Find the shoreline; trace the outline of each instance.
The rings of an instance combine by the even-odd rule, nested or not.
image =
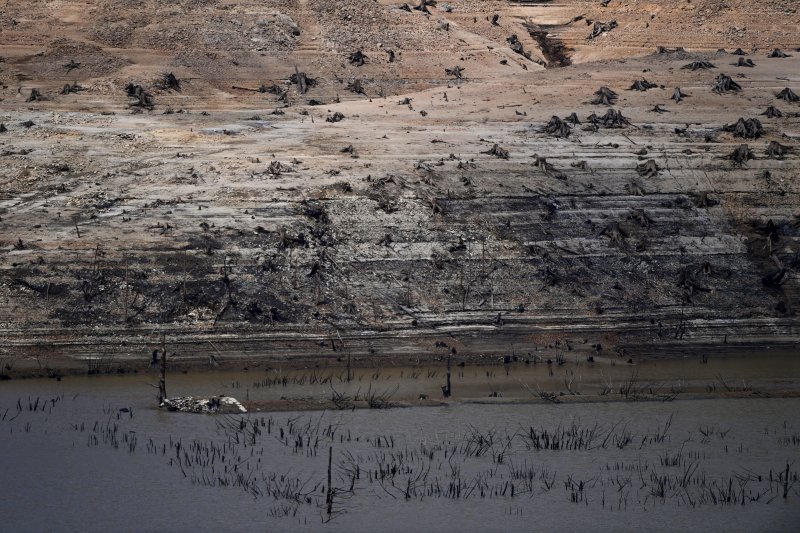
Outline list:
[[[520,350],[499,349],[493,353],[477,353],[462,350],[453,356],[453,366],[473,365],[484,366],[501,365],[510,358],[514,364],[545,364],[559,360],[611,365],[622,364],[633,366],[652,361],[710,357],[729,357],[800,354],[800,342],[758,343],[732,344],[624,345],[599,351],[585,345],[566,350],[562,347],[547,347],[521,355],[509,355]],[[82,358],[74,357],[41,355],[0,358],[3,368],[0,372],[0,381],[13,379],[52,378],[86,375],[109,375],[147,372],[150,368],[150,357],[87,356]],[[323,355],[318,352],[291,356],[274,354],[252,355],[245,357],[222,356],[212,343],[212,349],[203,354],[181,355],[171,354],[168,361],[169,372],[200,373],[219,371],[232,371],[267,370],[277,367],[287,371],[309,369],[345,369],[347,364],[347,352],[335,352],[331,355]],[[414,353],[393,353],[382,355],[351,354],[352,369],[427,366],[445,363],[447,356],[446,349],[436,352],[419,350]]]
[[[667,400],[653,396],[641,397],[634,399],[627,399],[616,394],[603,396],[599,395],[569,395],[559,396],[556,402],[533,397],[529,398],[466,398],[454,400],[427,400],[391,402],[389,406],[377,408],[371,407],[365,402],[355,402],[352,406],[344,408],[336,407],[332,401],[323,402],[293,400],[266,402],[242,401],[249,413],[308,411],[315,412],[324,411],[373,410],[387,410],[417,407],[453,407],[467,405],[538,405],[547,404],[556,406],[561,405],[615,403],[660,402],[739,399],[777,399],[800,398],[800,390],[774,390],[767,392],[760,391],[742,392],[695,393],[683,393],[674,398]]]
[[[363,409],[390,409],[422,406],[560,404],[623,402],[666,402],[688,400],[740,398],[800,398],[800,362],[792,345],[744,346],[686,346],[681,349],[654,350],[631,359],[623,355],[591,357],[580,351],[557,354],[538,354],[530,359],[516,357],[455,355],[452,360],[453,397],[443,398],[441,391],[447,372],[447,355],[407,356],[394,355],[353,358],[348,371],[347,362],[340,357],[275,358],[265,357],[252,360],[224,360],[214,367],[195,358],[168,361],[167,391],[180,396],[233,396],[252,412],[311,411]],[[158,370],[143,361],[117,361],[115,367],[86,369],[85,362],[71,360],[51,360],[48,368],[32,367],[37,363],[30,360],[3,377],[2,381],[25,383],[63,382],[60,387],[92,388],[125,387],[128,380],[157,381]]]

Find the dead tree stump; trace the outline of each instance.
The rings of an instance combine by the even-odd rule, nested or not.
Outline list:
[[[25,102],[30,102],[41,101],[44,99],[40,91],[36,88],[32,88],[28,97]]]
[[[594,93],[595,97],[591,102],[594,105],[606,105],[610,106],[615,104],[618,96],[616,92],[607,87],[603,86]]]
[[[731,79],[731,77],[725,74],[719,74],[715,80],[712,88],[713,92],[720,94],[727,92],[737,92],[741,90],[741,86],[737,83]]]
[[[503,159],[509,159],[509,152],[501,147],[497,144],[494,144],[492,148],[487,151],[481,153],[483,153],[497,157]]]
[[[800,101],[800,97],[796,94],[789,88],[785,88],[776,95],[777,98],[791,103]]]
[[[569,136],[572,131],[570,127],[566,122],[561,120],[558,116],[553,115],[547,125],[543,128],[543,132],[547,133],[556,137],[565,138]]]
[[[755,158],[754,154],[749,148],[748,144],[741,144],[730,154],[726,157],[733,162],[734,166],[742,166],[748,161]]]
[[[734,137],[746,138],[750,138],[754,139],[760,137],[764,131],[762,126],[759,120],[754,118],[744,119],[740,117],[735,124],[730,124],[723,126],[723,131],[733,133]]]
[[[682,99],[687,97],[690,96],[684,93],[683,93],[679,87],[676,87],[672,96],[671,99],[678,103],[682,101]]]
[[[774,106],[770,105],[761,115],[765,116],[768,118],[780,118],[784,116],[784,115],[779,109]]]
[[[462,79],[462,74],[464,70],[464,68],[460,66],[454,66],[456,67],[449,68],[445,68],[445,73],[446,75],[454,77],[456,79]]]

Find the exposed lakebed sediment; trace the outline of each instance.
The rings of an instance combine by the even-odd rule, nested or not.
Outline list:
[[[798,103],[776,97],[785,88],[800,90],[798,54],[778,29],[770,44],[786,48],[790,57],[767,57],[770,49],[747,50],[756,67],[735,67],[734,36],[705,37],[697,50],[656,49],[640,39],[642,30],[626,11],[614,12],[621,25],[588,42],[589,27],[566,23],[581,12],[576,3],[526,17],[519,5],[502,12],[497,26],[465,14],[476,7],[457,3],[446,31],[430,16],[370,3],[376,24],[393,17],[420,33],[415,47],[439,46],[442,64],[413,48],[389,62],[384,49],[363,48],[369,60],[360,68],[347,60],[354,44],[331,27],[331,10],[295,12],[301,35],[289,33],[262,45],[276,54],[228,57],[239,45],[213,33],[218,57],[174,50],[141,27],[128,38],[151,53],[135,53],[92,30],[93,46],[58,41],[40,55],[28,41],[18,40],[1,69],[21,86],[3,88],[2,180],[0,187],[0,355],[7,364],[43,369],[72,361],[77,369],[101,358],[105,363],[146,362],[165,336],[170,352],[198,362],[271,358],[440,354],[439,342],[466,356],[555,351],[565,346],[596,357],[640,358],[659,347],[764,343],[797,347]],[[536,63],[541,51],[525,29],[529,19],[556,32],[576,64],[562,68]],[[154,100],[153,110],[126,96],[127,83],[139,82]],[[296,61],[317,83],[302,94],[290,78]],[[567,120],[573,112],[580,123],[567,122],[559,137],[544,130],[553,115]],[[711,88],[723,72],[742,89],[718,95]],[[760,120],[761,130],[739,138],[738,118]],[[618,94],[613,106],[592,103],[600,86]],[[514,32],[533,60],[511,50],[505,39]],[[601,119],[612,107],[625,118],[610,129]],[[742,162],[729,159],[744,143],[754,158]],[[62,85],[77,80],[86,90],[59,95]],[[176,73],[181,90],[162,82],[167,69]],[[629,89],[641,79],[656,85],[644,92]],[[636,35],[637,55],[629,52],[624,36]],[[676,86],[689,96],[679,102],[670,99]],[[444,72],[463,63],[461,80]],[[770,105],[781,109],[780,117],[762,115]],[[682,69],[702,60],[716,68]],[[360,94],[346,90],[362,79]],[[43,98],[28,99],[38,87]],[[209,73],[218,64],[222,77]]]

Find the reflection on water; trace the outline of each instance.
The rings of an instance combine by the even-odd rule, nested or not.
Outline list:
[[[656,402],[514,405],[456,404],[442,407],[294,413],[260,413],[238,417],[216,417],[163,412],[153,408],[154,392],[146,375],[53,381],[10,381],[0,386],[0,458],[3,529],[12,530],[278,530],[435,530],[439,531],[542,530],[571,527],[583,530],[635,529],[640,530],[794,530],[800,521],[800,426],[797,421],[798,399],[729,399]],[[171,394],[225,392],[238,386],[253,396],[330,394],[330,383],[309,382],[309,372],[287,373],[305,384],[253,386],[270,373],[227,373],[172,376]],[[454,384],[482,396],[488,382],[511,390],[515,383],[537,381],[542,388],[564,380],[556,368],[552,377],[546,366],[512,366],[506,376],[503,366],[455,369]],[[350,387],[371,383],[403,384],[405,395],[436,389],[443,369],[358,370]],[[638,368],[642,380],[671,380],[694,364],[692,380],[712,380],[721,369],[678,360],[654,369]],[[724,368],[728,381],[771,379],[769,372],[760,375],[744,361]],[[602,379],[623,380],[632,369],[605,366]],[[571,369],[589,377],[599,370],[582,365]],[[332,453],[332,491],[328,491],[328,452]]]

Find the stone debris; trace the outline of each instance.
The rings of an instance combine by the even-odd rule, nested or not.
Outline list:
[[[238,414],[247,413],[247,409],[235,398],[226,396],[198,397],[187,396],[164,399],[160,406],[170,411],[176,411],[188,413],[209,414]]]

